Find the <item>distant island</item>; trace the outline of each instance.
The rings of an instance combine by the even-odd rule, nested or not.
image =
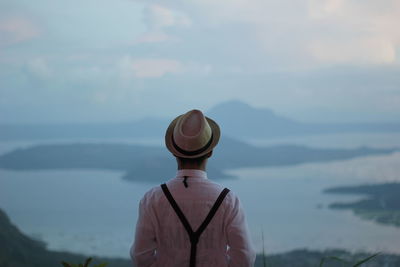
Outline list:
[[[323,191],[327,193],[344,194],[359,194],[366,195],[366,198],[359,201],[348,203],[332,203],[329,207],[333,209],[350,209],[358,216],[364,219],[371,220],[382,224],[393,225],[400,228],[400,183],[386,183],[384,184],[365,185],[355,186],[333,187]]]
[[[344,133],[386,133],[395,132],[400,133],[400,121],[391,123],[366,123],[362,122],[358,123],[309,123],[297,121],[278,114],[267,108],[256,108],[237,100],[220,103],[204,113],[216,120],[221,127],[223,134],[241,140],[246,138],[261,139],[276,137],[290,136],[314,135]],[[113,123],[80,123],[58,124],[8,125],[0,125],[0,140],[6,141],[19,140],[68,139],[78,138],[83,139],[132,138],[150,138],[162,140],[164,136],[165,130],[173,118],[150,118],[133,121]]]
[[[82,263],[89,255],[84,255],[66,252],[54,251],[48,250],[43,242],[35,240],[24,234],[14,225],[13,225],[5,212],[0,209],[0,267],[62,267],[61,261],[65,261],[73,263]],[[299,249],[290,252],[272,255],[266,255],[267,266],[274,267],[303,267],[318,266],[322,258],[331,256],[335,256],[350,262],[355,262],[366,257],[371,254],[361,253],[353,254],[343,250],[310,251],[305,249]],[[400,256],[391,254],[381,254],[367,264],[371,267],[382,267],[380,266],[393,267],[400,266]],[[94,262],[99,263],[108,262],[107,267],[132,267],[132,262],[128,259],[116,258],[94,257]],[[340,262],[327,259],[326,267],[340,267],[344,265]],[[256,260],[255,267],[263,267],[263,262],[262,255],[258,254]],[[72,248],[75,244],[70,244]]]
[[[0,156],[0,168],[16,170],[65,169],[94,169],[117,170],[126,172],[123,178],[134,181],[155,181],[159,182],[175,175],[176,169],[176,162],[172,155],[164,147],[123,144],[92,144],[76,143],[74,144],[59,144],[39,145],[27,148],[15,150]],[[341,160],[370,155],[389,154],[399,150],[395,148],[375,148],[361,147],[353,149],[325,149],[294,145],[279,145],[267,147],[257,147],[223,136],[219,145],[215,149],[213,157],[208,167],[208,175],[215,180],[233,178],[224,171],[238,168],[253,167],[293,165],[310,162],[323,162],[337,160]]]

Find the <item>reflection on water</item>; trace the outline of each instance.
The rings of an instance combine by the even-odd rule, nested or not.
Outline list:
[[[374,181],[370,179],[352,178],[353,172],[357,173],[357,165],[350,161],[315,164],[306,164],[292,167],[272,168],[255,168],[230,171],[242,179],[226,181],[222,183],[238,194],[244,206],[253,240],[258,250],[261,251],[261,228],[264,232],[266,249],[269,253],[307,247],[315,249],[334,248],[342,248],[353,250],[387,251],[400,253],[400,229],[389,226],[384,226],[360,219],[348,211],[328,210],[327,205],[333,201],[358,199],[360,196],[345,196],[322,194],[322,189],[335,185],[354,184]],[[76,171],[35,171],[22,172],[1,170],[0,175],[0,206],[4,208],[11,218],[24,232],[45,239],[51,249],[79,252],[95,255],[128,257],[128,250],[132,240],[137,213],[137,204],[144,192],[156,184],[132,183],[120,179],[122,172],[80,170]],[[356,162],[372,164],[378,169],[380,162],[400,160],[400,153],[387,156],[360,158]],[[353,171],[331,174],[337,167]]]

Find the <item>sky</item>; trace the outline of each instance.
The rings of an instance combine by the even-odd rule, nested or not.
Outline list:
[[[0,124],[92,122],[113,122],[132,121],[147,117],[173,117],[196,107],[206,111],[221,102],[238,99],[256,107],[273,109],[276,113],[298,120],[313,122],[400,122],[400,0],[165,0],[161,1],[119,0],[0,0]]]

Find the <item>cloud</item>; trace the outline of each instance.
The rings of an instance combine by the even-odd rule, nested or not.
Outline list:
[[[184,71],[183,64],[179,61],[171,59],[133,59],[129,56],[125,56],[119,63],[122,79],[128,80],[134,77],[141,78],[158,78],[168,74],[176,74]]]
[[[321,1],[313,0],[309,0],[309,16],[313,24],[319,23],[326,29],[325,33],[321,32],[314,35],[309,43],[309,51],[314,58],[319,62],[344,63],[379,64],[396,62],[396,50],[400,45],[400,32],[393,29],[400,28],[400,2],[390,0],[377,3],[376,1],[361,1],[325,0]]]
[[[158,2],[168,6],[170,10],[177,10],[184,13],[194,21],[196,26],[192,30],[200,29],[198,35],[204,35],[204,29],[220,29],[220,39],[231,39],[225,29],[232,25],[245,26],[253,36],[238,30],[235,37],[237,43],[250,42],[248,38],[261,46],[260,50],[247,51],[247,54],[260,53],[258,57],[266,59],[263,61],[288,69],[302,67],[317,67],[321,65],[348,64],[368,64],[397,63],[399,57],[395,54],[400,45],[400,1],[394,0],[375,1],[371,0],[360,1],[356,0],[225,0],[216,1],[209,0],[171,0]],[[153,25],[172,25],[171,13],[159,11],[154,7]],[[184,42],[185,36],[178,36]],[[245,34],[246,40],[240,38]],[[235,43],[222,45],[237,45]]]
[[[384,63],[393,63],[396,59],[395,45],[389,40],[374,38],[353,38],[349,40],[319,40],[315,41],[310,44],[310,53],[315,59],[321,62],[326,62],[342,64],[349,63],[375,63],[379,64]]]
[[[308,13],[311,18],[316,19],[323,19],[323,18],[335,15],[340,15],[344,5],[344,0],[309,0],[308,5]]]
[[[151,4],[145,8],[144,13],[144,20],[148,27],[152,30],[158,30],[163,28],[175,26],[184,27],[188,27],[192,24],[190,18],[186,15],[175,10],[166,7],[159,4]]]
[[[173,36],[166,33],[166,29],[167,30],[174,27],[183,28],[187,28],[191,26],[192,22],[190,18],[186,15],[181,12],[166,7],[159,4],[149,4],[143,11],[143,20],[147,27],[147,31],[136,38],[134,42],[135,44],[144,43],[157,43],[169,41],[179,41],[179,38]]]
[[[31,21],[27,18],[15,16],[16,17],[12,17],[4,18],[0,20],[0,45],[6,46],[26,41],[34,38],[39,36],[40,32],[39,28]]]
[[[38,57],[29,61],[27,64],[28,69],[30,73],[39,78],[45,79],[50,77],[52,73],[52,71],[48,65],[46,60],[43,58]]]
[[[3,114],[3,120],[14,120],[13,114],[26,105],[25,119],[21,112],[20,120],[29,121],[38,106],[43,106],[43,113],[35,115],[38,120],[46,120],[46,116],[57,115],[45,113],[52,106],[64,106],[64,119],[69,117],[71,104],[84,111],[93,108],[93,113],[85,118],[113,119],[115,109],[121,111],[115,118],[128,119],[127,108],[136,116],[172,114],[196,104],[205,107],[232,98],[238,98],[261,107],[266,106],[295,115],[304,110],[303,116],[324,119],[324,114],[332,114],[338,110],[347,115],[336,119],[348,118],[350,110],[364,119],[383,118],[388,114],[398,121],[400,92],[399,88],[400,0],[388,0],[196,0],[108,1],[90,0],[78,5],[48,1],[6,0],[7,4],[0,4],[0,98],[9,112]],[[205,93],[194,99],[189,96],[198,91]],[[171,103],[164,103],[165,97],[175,97]],[[40,18],[40,25],[35,25],[35,18]],[[154,100],[154,95],[161,95],[160,100]],[[107,112],[101,110],[102,106],[110,108]],[[329,110],[321,114],[321,109]],[[334,75],[340,69],[340,75]]]
[[[149,43],[171,42],[176,42],[180,40],[178,38],[167,34],[161,31],[149,31],[151,32],[146,32],[140,35],[139,36],[134,42],[134,44]]]

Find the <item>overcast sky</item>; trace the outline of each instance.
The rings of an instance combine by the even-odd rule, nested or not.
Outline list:
[[[173,0],[153,1],[107,0],[0,0],[0,123],[15,123],[129,121],[149,116],[172,117],[193,108],[206,110],[223,101],[240,99],[253,106],[269,108],[280,114],[304,121],[400,121],[400,0]]]

